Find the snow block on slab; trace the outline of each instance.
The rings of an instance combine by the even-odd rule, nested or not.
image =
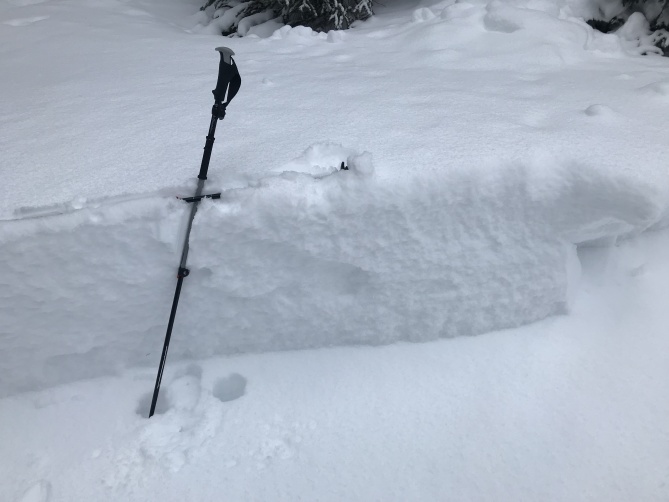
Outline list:
[[[197,287],[185,290],[183,324],[187,327],[177,350],[211,354],[218,353],[302,348],[344,344],[380,344],[403,340],[419,341],[477,333],[514,326],[566,311],[566,265],[571,248],[548,226],[514,182],[500,184],[489,192],[478,184],[478,175],[464,174],[449,187],[418,184],[410,187],[389,187],[342,172],[319,180],[297,173],[265,180],[260,187],[229,193],[225,204],[210,204],[200,212],[192,236],[191,269],[203,271]],[[201,335],[214,329],[211,338]],[[212,308],[198,308],[204,301]]]
[[[348,153],[349,171],[279,173],[248,188],[229,190],[217,201],[202,201],[194,222],[189,259],[190,275],[185,282],[170,348],[170,361],[247,351],[268,351],[350,344],[380,344],[477,334],[512,327],[566,312],[578,269],[574,243],[632,233],[656,223],[663,213],[662,197],[630,179],[620,181],[576,165],[551,165],[551,159],[537,159],[532,165],[488,166],[399,185],[375,179],[371,154]],[[0,396],[109,373],[131,366],[154,366],[158,363],[174,288],[181,238],[188,206],[172,199],[154,197],[95,209],[85,208],[70,214],[2,223],[0,236],[6,265],[0,279],[0,343],[4,356],[0,361]]]

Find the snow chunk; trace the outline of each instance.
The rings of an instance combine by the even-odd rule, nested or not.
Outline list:
[[[298,26],[292,27],[287,25],[275,31],[270,38],[274,40],[279,40],[284,39],[291,40],[298,43],[311,43],[317,40],[328,40],[328,34],[320,32],[317,32],[306,26]]]
[[[338,170],[341,164],[349,158],[353,159],[358,155],[354,150],[333,142],[322,142],[313,144],[309,147],[298,157],[274,170],[276,172],[294,172],[307,173],[319,177],[330,174]]]
[[[615,33],[622,38],[629,41],[638,41],[643,37],[647,36],[650,32],[650,27],[649,23],[643,14],[635,11],[628,19],[622,27],[618,29]]]

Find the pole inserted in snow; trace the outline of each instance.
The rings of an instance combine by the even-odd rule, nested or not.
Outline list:
[[[191,204],[190,213],[185,235],[181,258],[177,275],[177,283],[172,305],[156,380],[149,414],[149,418],[154,415],[160,389],[161,382],[178,305],[183,279],[189,275],[189,271],[187,267],[187,260],[189,248],[189,237],[197,207],[201,199],[206,197],[218,198],[220,194],[203,195],[203,189],[207,174],[215,137],[214,137],[217,121],[222,120],[225,116],[226,107],[238,92],[241,85],[241,78],[236,65],[232,57],[234,53],[231,49],[224,47],[215,48],[220,54],[220,62],[216,88],[212,91],[214,95],[215,103],[212,108],[212,116],[203,154],[195,196],[183,199]]]

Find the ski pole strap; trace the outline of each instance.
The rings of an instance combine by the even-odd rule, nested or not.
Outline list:
[[[219,47],[215,49],[220,53],[221,59],[220,58],[218,78],[216,88],[212,91],[214,95],[216,102],[225,102],[223,106],[223,110],[237,94],[241,86],[241,78],[235,62],[233,58],[234,52],[230,49],[226,47]]]

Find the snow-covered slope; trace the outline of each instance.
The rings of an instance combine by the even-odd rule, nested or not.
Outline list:
[[[0,201],[0,397],[0,445],[7,454],[0,470],[0,500],[31,502],[83,500],[565,500],[667,500],[667,317],[664,309],[669,189],[664,126],[669,99],[669,71],[666,58],[640,56],[634,41],[596,33],[574,15],[584,12],[583,2],[499,1],[388,3],[378,16],[347,31],[318,34],[306,28],[254,28],[246,38],[221,39],[195,1],[109,0],[0,0],[0,152],[3,192]],[[222,199],[202,203],[193,228],[189,266],[170,352],[161,415],[148,422],[141,418],[157,364],[173,291],[187,206],[173,197],[192,193],[208,122],[218,62],[214,46],[232,46],[244,83],[218,130],[207,190],[224,190]],[[202,357],[342,345],[377,345],[479,334],[536,322],[541,323],[478,337],[420,344],[247,355],[201,361]],[[47,386],[104,376],[50,390]]]

